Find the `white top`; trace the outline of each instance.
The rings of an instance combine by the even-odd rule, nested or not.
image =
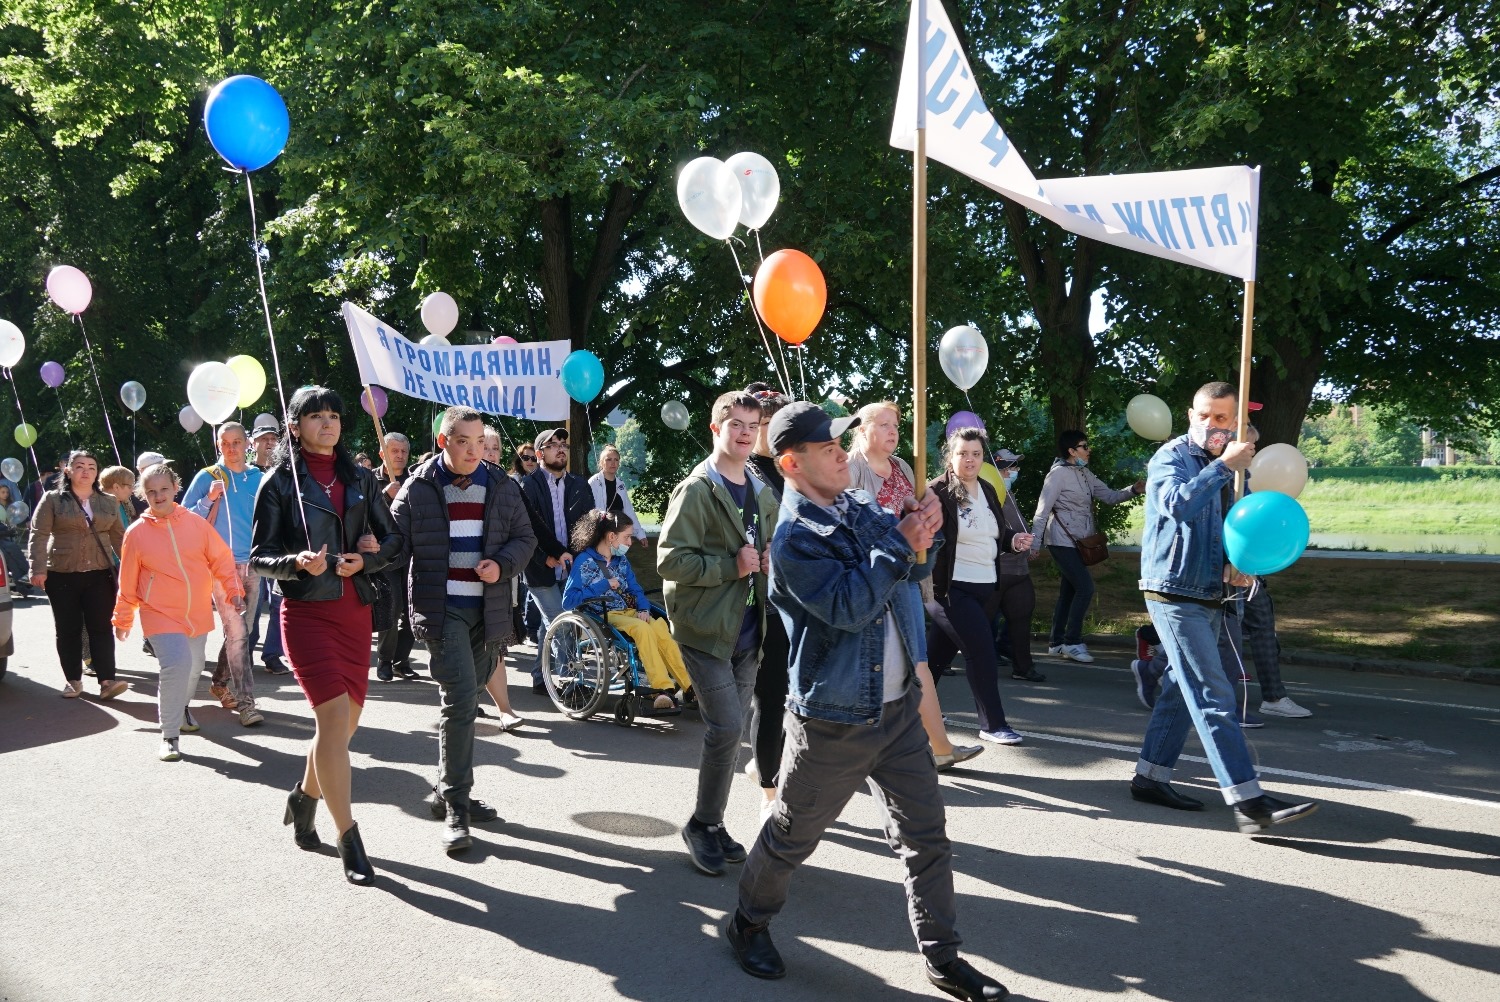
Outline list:
[[[977,494],[967,494],[967,500],[960,501],[957,509],[958,523],[958,536],[955,547],[955,561],[952,580],[980,584],[996,582],[996,562],[1000,533],[1000,527],[983,495],[982,490]]]
[[[883,695],[882,702],[888,703],[903,697],[907,689],[910,671],[903,644],[896,623],[896,617],[891,606],[887,606],[884,613],[885,624],[884,653],[882,668]]]

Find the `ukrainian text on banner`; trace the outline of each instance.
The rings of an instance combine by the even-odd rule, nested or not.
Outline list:
[[[918,53],[925,67],[926,155],[982,183],[1073,232],[1102,242],[1250,280],[1255,278],[1258,219],[1259,170],[1241,166],[1164,172],[1037,180],[988,108],[941,0],[914,0],[907,34],[906,51],[891,138],[892,147],[914,150],[918,105]],[[919,25],[921,6],[926,8],[925,23]]]
[[[544,421],[565,421],[569,415],[569,399],[560,382],[559,369],[570,351],[569,341],[458,346],[420,345],[350,302],[342,307],[358,366],[361,384],[376,385],[443,406],[467,406],[487,413]]]

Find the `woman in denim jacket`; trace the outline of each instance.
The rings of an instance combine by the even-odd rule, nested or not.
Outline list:
[[[576,526],[570,543],[577,554],[564,587],[561,606],[568,611],[591,602],[602,608],[609,624],[630,637],[636,648],[655,699],[650,709],[660,716],[681,712],[672,694],[680,688],[684,693],[692,686],[680,650],[671,636],[666,619],[652,617],[648,598],[634,575],[628,557],[634,530],[633,521],[624,514],[595,509],[586,514]]]

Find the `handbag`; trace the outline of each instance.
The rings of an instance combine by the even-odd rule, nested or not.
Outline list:
[[[118,569],[120,561],[119,557],[103,540],[98,533],[93,520],[88,511],[84,509],[81,502],[74,502],[79,504],[80,512],[84,517],[90,531],[103,554],[109,562],[112,579],[117,582]]]
[[[1107,535],[1099,531],[1081,538],[1073,536],[1061,519],[1052,513],[1051,517],[1073,543],[1082,563],[1086,566],[1091,566],[1104,562],[1109,556]]]

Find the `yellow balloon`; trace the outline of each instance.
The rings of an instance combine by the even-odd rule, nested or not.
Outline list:
[[[267,382],[265,371],[261,363],[253,357],[246,355],[237,355],[228,359],[226,363],[239,379],[240,391],[237,403],[238,408],[249,407],[259,399],[265,390]]]
[[[995,466],[986,463],[981,466],[978,474],[979,478],[987,482],[994,488],[998,500],[1003,502],[1006,492],[1005,484]]]

